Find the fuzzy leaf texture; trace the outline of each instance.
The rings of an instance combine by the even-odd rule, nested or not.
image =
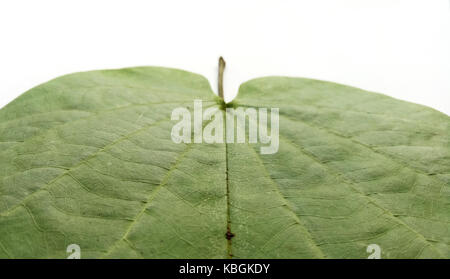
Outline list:
[[[193,99],[202,99],[204,107],[222,106],[204,77],[184,71],[153,66],[115,70],[95,71],[67,75],[33,88],[0,110],[0,258],[67,258],[66,246],[74,243],[80,246],[82,258],[368,258],[367,246],[373,243],[381,246],[381,258],[450,258],[450,117],[430,108],[339,84],[300,78],[268,77],[243,83],[232,106],[279,108],[280,118],[279,151],[271,155],[260,155],[258,144],[175,144],[170,135],[174,121],[170,120],[172,109],[179,107],[193,108]],[[226,239],[227,230],[235,236]]]

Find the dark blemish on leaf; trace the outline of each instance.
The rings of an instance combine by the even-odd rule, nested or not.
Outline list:
[[[236,235],[230,231],[226,231],[228,232],[225,234],[225,236],[227,240],[230,240]]]

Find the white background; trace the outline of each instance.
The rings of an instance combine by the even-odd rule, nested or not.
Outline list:
[[[26,1],[16,0],[0,2],[0,108],[31,87],[61,75],[79,71],[147,65],[175,67],[199,73],[207,77],[216,91],[218,57],[222,54],[227,62],[225,77],[225,92],[227,102],[234,98],[240,83],[252,78],[268,75],[300,76],[339,82],[433,107],[450,115],[450,0],[374,0],[370,0],[250,1],[195,1],[82,1]]]

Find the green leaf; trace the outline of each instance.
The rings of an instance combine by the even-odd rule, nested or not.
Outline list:
[[[269,77],[243,83],[236,99],[229,105],[234,107],[279,108],[280,118],[279,151],[274,154],[260,155],[260,145],[247,143],[207,144],[176,144],[171,139],[171,130],[175,122],[170,120],[172,109],[186,107],[192,111],[194,99],[202,99],[204,107],[226,108],[213,93],[206,79],[193,73],[165,68],[142,67],[117,70],[87,72],[63,76],[30,90],[0,110],[0,258],[67,258],[66,247],[73,243],[81,246],[81,258],[368,258],[367,245],[376,244],[381,248],[381,258],[450,258],[450,117],[430,108],[397,100],[386,96],[332,83],[301,78]]]

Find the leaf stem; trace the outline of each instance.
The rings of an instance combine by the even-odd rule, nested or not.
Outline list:
[[[224,71],[226,64],[224,59],[222,58],[224,57],[220,57],[219,60],[219,64],[218,81],[218,92],[220,99],[221,97],[223,101],[224,100],[223,83],[223,77]]]

